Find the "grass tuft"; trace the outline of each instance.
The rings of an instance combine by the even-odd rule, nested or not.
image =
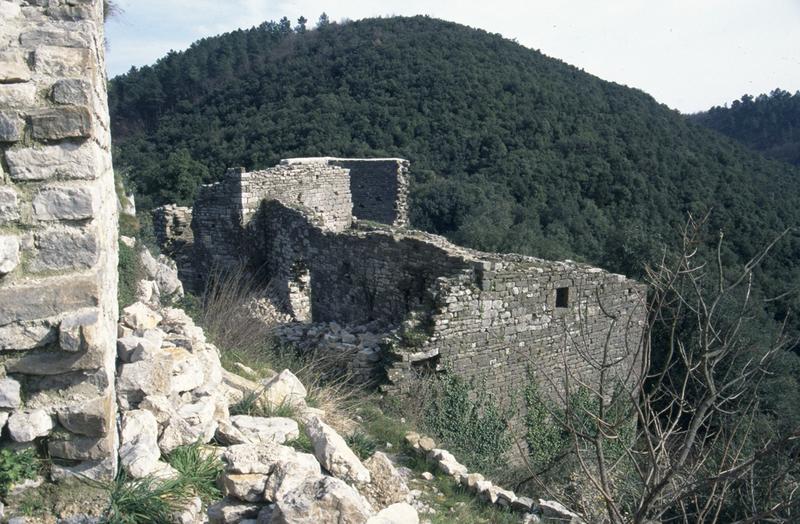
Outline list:
[[[357,430],[347,435],[345,439],[348,445],[351,449],[361,460],[365,460],[373,455],[377,447],[377,443],[372,437],[361,431]]]
[[[166,461],[179,472],[178,480],[181,484],[195,495],[200,497],[205,504],[223,497],[216,483],[223,470],[223,465],[212,449],[199,443],[195,443],[178,447],[166,456]]]
[[[173,514],[179,510],[182,504],[190,498],[191,492],[186,484],[179,479],[162,480],[151,477],[136,479],[129,478],[122,470],[111,483],[96,483],[97,486],[107,490],[109,497],[109,505],[102,517],[102,522],[109,524],[170,524],[173,520]]]

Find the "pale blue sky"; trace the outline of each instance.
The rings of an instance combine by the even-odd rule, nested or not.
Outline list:
[[[355,19],[374,16],[426,14],[498,33],[609,80],[642,89],[669,106],[688,113],[729,102],[746,93],[757,94],[779,87],[792,92],[800,90],[800,0],[499,0],[475,2],[410,0],[391,2],[383,0],[338,0],[329,3],[316,0],[118,0],[125,13],[107,23],[108,69],[111,76],[127,71],[130,67],[150,64],[170,50],[184,50],[195,40],[239,28],[248,28],[267,20],[288,16],[293,22],[302,14],[313,23],[324,10],[332,20]]]

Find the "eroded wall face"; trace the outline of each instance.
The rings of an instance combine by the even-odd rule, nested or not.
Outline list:
[[[249,259],[258,266],[267,268],[269,277],[274,277],[274,282],[285,286],[284,295],[290,299],[292,289],[302,285],[307,291],[309,312],[292,311],[296,315],[319,322],[330,321],[353,324],[361,324],[376,320],[388,325],[400,323],[411,311],[430,307],[430,289],[439,277],[459,275],[471,267],[471,263],[439,246],[389,229],[364,231],[352,230],[340,233],[329,232],[313,226],[300,210],[288,208],[277,201],[266,202],[258,217],[250,225],[252,241]],[[308,283],[301,282],[307,274]]]
[[[597,269],[563,263],[546,263],[534,268],[529,262],[490,262],[477,272],[475,280],[461,279],[442,282],[437,292],[436,312],[433,317],[433,337],[425,350],[438,352],[440,365],[466,378],[484,382],[501,399],[522,399],[525,387],[531,379],[553,399],[562,400],[567,378],[575,390],[582,384],[597,387],[601,366],[608,366],[608,387],[627,384],[640,375],[639,354],[645,319],[646,287],[632,280]]]
[[[0,1],[0,369],[0,421],[13,441],[25,443],[47,436],[49,456],[68,461],[73,467],[53,466],[56,479],[77,471],[93,477],[114,475],[116,467],[116,441],[113,381],[116,349],[117,287],[117,202],[114,190],[106,93],[102,0],[4,1]]]
[[[408,184],[408,161],[396,159],[337,159],[330,161],[330,164],[348,169],[350,176],[350,191],[352,195],[352,201],[353,215],[361,220],[367,220],[400,227],[409,225],[407,204]]]
[[[294,166],[277,166],[264,171],[247,173],[240,169],[230,169],[220,183],[202,187],[192,211],[192,227],[196,265],[192,270],[181,269],[185,272],[190,271],[196,275],[195,281],[188,284],[190,289],[196,289],[212,271],[229,269],[244,261],[250,262],[249,258],[252,251],[246,227],[266,199],[275,199],[306,209],[309,220],[328,231],[341,231],[349,227],[352,222],[352,205],[347,171],[341,168],[320,164]]]

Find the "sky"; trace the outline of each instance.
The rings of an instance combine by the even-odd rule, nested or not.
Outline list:
[[[317,0],[116,0],[124,11],[107,23],[109,77],[126,72],[132,66],[150,65],[170,50],[183,50],[196,40],[286,16],[294,22],[302,15],[313,25],[323,11],[334,21],[380,16],[425,14],[493,32],[576,66],[604,79],[641,89],[672,108],[688,114],[728,103],[746,94],[767,93],[778,87],[793,93],[800,90],[800,0],[483,0],[479,1],[431,0],[340,0],[325,2]]]

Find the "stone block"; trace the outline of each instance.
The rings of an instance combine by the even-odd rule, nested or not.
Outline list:
[[[114,427],[116,412],[116,407],[110,391],[101,396],[75,404],[64,407],[57,410],[57,416],[60,424],[73,433],[89,436],[98,437],[108,434]]]
[[[23,122],[16,114],[7,112],[3,113],[0,113],[0,142],[15,142],[21,139],[23,130]]]
[[[102,152],[97,145],[90,141],[81,144],[69,143],[39,147],[8,150],[5,155],[9,168],[9,174],[12,180],[44,180],[56,177],[68,179],[95,179],[100,172],[99,166],[103,165],[101,158]]]
[[[0,82],[8,83],[9,82],[23,82],[31,79],[31,72],[28,64],[27,53],[19,51],[4,51],[0,53]]]
[[[12,271],[18,266],[20,261],[19,256],[20,247],[18,237],[13,235],[0,235],[0,276],[6,275]]]
[[[88,6],[64,5],[66,6],[59,6],[49,7],[46,12],[48,16],[54,19],[74,22],[82,20],[91,19],[93,15],[92,7]]]
[[[13,409],[19,408],[21,404],[20,389],[20,383],[9,377],[0,379],[0,408]]]
[[[23,412],[19,411],[12,414],[8,420],[8,428],[11,439],[16,442],[29,442],[39,437],[47,436],[53,428],[53,423],[51,418],[43,409],[39,409],[28,412]]]
[[[110,434],[106,436],[100,437],[75,436],[70,435],[68,439],[60,439],[50,438],[47,446],[50,456],[70,460],[101,460],[111,455],[114,451],[114,437]]]
[[[71,48],[63,47],[45,46],[36,49],[34,53],[34,70],[38,73],[46,76],[57,77],[86,77],[94,71],[95,67],[91,50],[87,48]]]
[[[20,16],[21,12],[21,6],[14,2],[2,1],[4,2],[0,2],[0,18],[10,22],[14,18]]]
[[[29,107],[34,105],[36,97],[36,87],[34,83],[26,82],[27,83],[5,84],[0,84],[0,107],[8,108]]]
[[[57,316],[65,312],[81,308],[97,307],[100,293],[98,284],[93,277],[73,277],[68,278],[48,279],[29,285],[0,288],[0,326],[4,326],[12,322],[21,322],[47,318]]]
[[[0,187],[0,225],[20,219],[18,197],[16,191],[10,187]]]
[[[71,314],[62,320],[59,327],[59,344],[62,350],[70,352],[81,352],[93,350],[103,343],[101,330],[99,310],[95,309]]]
[[[6,368],[8,372],[42,376],[57,375],[80,370],[93,370],[102,369],[107,362],[101,350],[83,353],[77,353],[45,351],[38,351],[34,350],[25,353],[16,360],[7,361]]]
[[[58,140],[66,138],[73,138],[90,137],[92,129],[92,119],[88,108],[83,106],[65,107],[40,111],[30,114],[29,117],[32,128],[32,137],[41,140]]]
[[[49,27],[41,27],[25,31],[20,34],[19,40],[21,45],[26,48],[35,49],[45,46],[87,48],[91,46],[90,34],[84,27],[78,28],[74,27],[70,28],[56,28],[51,26]]]
[[[29,268],[33,272],[87,269],[95,266],[99,253],[99,248],[95,234],[91,231],[71,229],[53,229],[34,235],[36,251],[30,262]]]
[[[96,214],[99,204],[96,192],[92,187],[53,187],[40,190],[33,200],[33,215],[35,219],[43,221],[58,220],[82,220],[91,218]]]
[[[63,79],[55,83],[52,89],[52,97],[53,101],[60,104],[79,105],[89,105],[92,96],[91,89],[91,85],[86,81],[78,79]]]
[[[6,326],[0,327],[0,351],[9,350],[29,350],[49,344],[56,340],[56,332],[52,325],[47,322],[42,322],[38,323],[12,324]]]

